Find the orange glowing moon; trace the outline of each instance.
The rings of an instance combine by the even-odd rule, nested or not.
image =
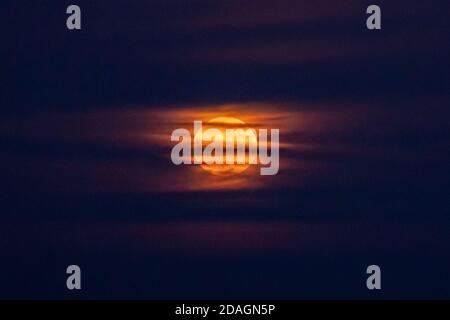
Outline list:
[[[226,176],[233,175],[241,173],[246,170],[249,166],[249,164],[238,164],[233,164],[201,164],[200,167],[204,170],[214,175],[222,176]],[[242,127],[246,122],[234,117],[222,116],[221,117],[217,117],[210,120],[204,125],[205,129],[211,128],[215,128],[220,130],[224,133],[227,128]],[[203,144],[207,144],[199,134],[194,137],[194,141],[200,139],[201,139]],[[227,141],[221,141],[225,144]],[[225,137],[225,133],[223,136]]]

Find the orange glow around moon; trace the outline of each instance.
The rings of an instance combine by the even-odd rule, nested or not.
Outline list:
[[[214,175],[223,176],[235,175],[244,171],[249,167],[249,163],[243,164],[236,164],[202,164],[201,167],[204,170]],[[239,119],[234,117],[225,116],[223,117],[216,117],[203,124],[203,130],[206,130],[210,128],[215,128],[221,130],[223,134],[223,137],[225,137],[225,130],[240,127],[240,128],[245,127],[245,122]],[[201,138],[203,146],[206,146],[209,142],[205,141],[198,133],[194,138],[194,141]],[[223,145],[226,146],[226,141],[222,141]],[[225,155],[225,149],[224,152]]]

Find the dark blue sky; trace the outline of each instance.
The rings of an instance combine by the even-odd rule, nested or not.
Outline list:
[[[65,10],[69,1],[8,1],[2,7],[0,113],[1,182],[0,225],[1,272],[9,277],[0,286],[0,297],[51,298],[79,297],[65,291],[65,265],[78,262],[86,268],[87,285],[82,297],[143,298],[448,298],[449,294],[449,169],[450,122],[448,7],[447,1],[377,1],[382,9],[382,30],[370,31],[365,28],[367,1],[290,1],[160,0],[156,1],[76,1],[82,10],[82,31],[67,31]],[[191,124],[197,114],[226,112],[280,125],[281,140],[290,146],[281,148],[281,171],[274,179],[248,176],[235,184],[170,164],[170,129],[181,122]],[[365,290],[365,266],[378,262],[386,273],[386,291],[374,296]]]

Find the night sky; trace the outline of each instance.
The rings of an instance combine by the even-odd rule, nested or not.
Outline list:
[[[382,11],[382,30],[369,31],[366,27],[366,8],[372,1],[223,0],[75,1],[82,9],[82,31],[69,31],[66,27],[66,8],[72,1],[2,1],[0,19],[0,164],[0,298],[67,299],[75,298],[154,299],[290,299],[450,298],[450,49],[449,1],[376,1]],[[176,166],[170,161],[171,131],[182,126],[192,130],[194,120],[207,121],[216,116],[231,116],[244,120],[249,126],[280,129],[280,172],[275,176],[261,176],[251,169],[234,176],[215,176],[198,166]],[[366,266],[377,263],[382,269],[382,291],[366,290]],[[66,267],[72,263],[82,267],[82,291],[66,290]]]

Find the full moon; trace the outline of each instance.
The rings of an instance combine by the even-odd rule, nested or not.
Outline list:
[[[241,164],[234,163],[236,164],[201,164],[201,168],[206,171],[214,175],[222,176],[226,176],[238,174],[243,172],[249,167],[249,163]],[[224,116],[225,117],[217,117],[210,120],[205,124],[205,129],[212,128],[212,127],[221,130],[223,133],[223,137],[225,137],[225,130],[228,129],[237,128],[245,126],[245,122],[237,118]],[[200,134],[194,135],[194,141],[201,140],[204,147],[208,142],[204,140]],[[222,141],[223,145],[225,145],[227,141]]]

